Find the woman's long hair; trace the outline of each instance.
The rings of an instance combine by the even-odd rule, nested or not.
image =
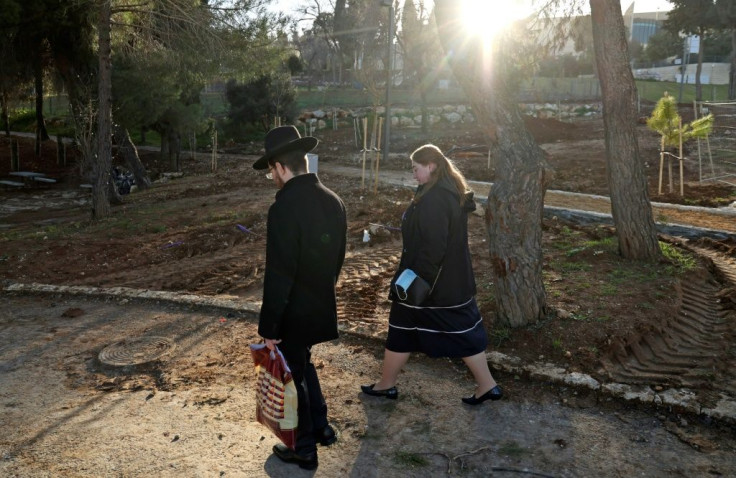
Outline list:
[[[421,165],[426,166],[431,163],[436,165],[423,189],[415,196],[414,202],[418,202],[424,194],[436,184],[442,177],[447,177],[456,188],[460,204],[464,201],[465,194],[470,190],[464,177],[451,160],[444,156],[444,155],[438,147],[432,144],[426,144],[416,149],[410,156],[411,161]]]

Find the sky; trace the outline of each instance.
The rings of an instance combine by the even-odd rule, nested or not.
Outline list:
[[[672,5],[669,1],[663,0],[636,0],[634,10],[636,12],[646,12],[667,11],[671,9]],[[623,11],[631,5],[631,1],[626,0],[622,0],[621,3]]]
[[[668,0],[635,0],[634,12],[646,12],[667,11],[672,7]],[[287,13],[291,13],[295,7],[307,3],[311,3],[311,0],[278,0],[274,2],[274,7],[279,10]],[[621,0],[622,10],[626,10],[631,4],[632,0]],[[431,0],[427,0],[425,4],[431,3]]]

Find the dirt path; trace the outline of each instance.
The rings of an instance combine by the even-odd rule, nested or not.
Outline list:
[[[413,358],[400,378],[401,399],[393,403],[358,394],[358,385],[373,380],[379,372],[381,344],[354,340],[345,335],[339,342],[317,346],[315,354],[334,424],[340,430],[340,440],[333,447],[320,450],[320,468],[313,474],[279,462],[269,451],[276,440],[254,420],[254,395],[250,360],[243,352],[256,338],[255,323],[239,317],[223,317],[196,310],[132,302],[71,299],[60,297],[3,295],[4,307],[0,313],[1,404],[0,475],[78,477],[123,476],[232,476],[236,477],[347,476],[357,477],[412,476],[727,476],[736,474],[734,435],[714,427],[627,407],[619,402],[542,383],[532,385],[498,373],[509,399],[476,408],[463,406],[458,398],[472,389],[471,379],[458,361]],[[170,339],[177,347],[162,359],[145,366],[104,367],[96,357],[109,344],[143,336],[160,336]]]

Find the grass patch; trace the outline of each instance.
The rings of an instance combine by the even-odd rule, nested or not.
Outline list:
[[[146,230],[147,232],[156,233],[162,233],[166,231],[168,226],[160,224],[153,225],[150,224],[146,225]]]
[[[668,267],[668,272],[679,274],[693,270],[694,270],[697,264],[694,256],[670,244],[659,241],[660,247],[664,256],[673,266]]]
[[[399,465],[409,467],[424,467],[429,465],[429,461],[425,457],[420,454],[410,452],[398,451],[393,454],[393,461]]]
[[[629,264],[625,263],[618,264],[608,275],[610,283],[618,285],[625,285],[634,282],[646,282],[657,279],[660,274],[655,268],[647,267],[640,269]]]
[[[600,293],[605,296],[613,296],[618,295],[619,291],[618,287],[616,285],[607,283],[602,285],[600,289]]]
[[[564,272],[583,272],[591,270],[592,266],[591,264],[580,262],[563,262],[559,264],[559,269]]]
[[[591,320],[588,316],[582,313],[573,313],[572,315],[571,313],[571,318],[576,321],[580,321],[583,322]]]
[[[499,347],[505,342],[510,339],[511,335],[511,329],[505,326],[498,326],[494,327],[490,335],[495,347]]]
[[[514,441],[508,441],[503,443],[500,447],[498,451],[499,454],[511,457],[520,457],[529,452]]]
[[[611,251],[615,251],[617,248],[617,239],[612,236],[611,237],[601,238],[603,239],[589,240],[584,242],[584,246],[588,248],[595,249],[603,249]]]

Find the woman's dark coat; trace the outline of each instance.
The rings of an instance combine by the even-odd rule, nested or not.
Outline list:
[[[461,203],[456,189],[449,178],[442,178],[406,210],[402,222],[403,251],[394,281],[405,268],[411,269],[430,284],[432,291],[427,300],[420,305],[424,307],[459,305],[467,301],[476,294],[476,287],[468,244],[467,215],[475,209],[472,192],[465,194]],[[389,296],[390,300],[398,300],[392,287]],[[419,186],[417,194],[422,193],[424,186]]]
[[[263,302],[260,315],[258,332],[263,338],[280,339],[294,343],[310,345],[338,338],[335,285],[344,260],[347,228],[345,206],[336,194],[322,185],[315,174],[304,174],[293,177],[277,192],[275,201],[269,209],[267,223],[267,239]]]

